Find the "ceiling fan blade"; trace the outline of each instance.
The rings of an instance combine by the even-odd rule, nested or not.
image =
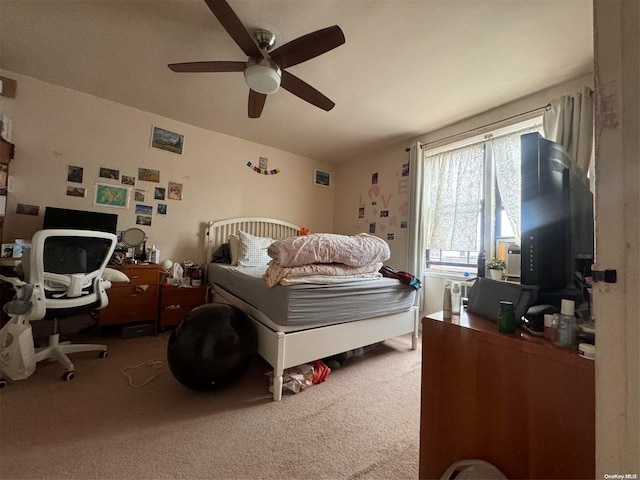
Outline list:
[[[217,72],[243,72],[246,66],[245,62],[233,61],[204,61],[200,62],[190,62],[169,64],[168,67],[175,72],[194,72],[198,73]]]
[[[327,52],[345,43],[345,38],[343,33],[339,26],[334,26],[325,28],[297,38],[270,52],[270,57],[283,69],[303,62]]]
[[[262,94],[250,89],[249,95],[248,108],[248,114],[249,118],[259,118],[261,115],[267,96],[266,94]]]
[[[297,77],[285,71],[282,71],[281,87],[287,90],[291,93],[308,102],[326,111],[331,110],[335,105],[335,103],[311,86]]]
[[[212,12],[235,42],[243,51],[249,57],[262,57],[262,53],[255,41],[246,29],[235,13],[228,4],[226,0],[204,0]]]

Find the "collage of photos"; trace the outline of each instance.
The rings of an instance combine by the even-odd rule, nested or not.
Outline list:
[[[100,166],[97,173],[97,178],[88,179],[84,167],[75,165],[67,165],[67,178],[66,195],[72,197],[85,198],[89,192],[85,182],[93,182],[93,205],[125,209],[130,209],[130,202],[135,212],[137,225],[152,226],[154,215],[164,216],[168,215],[168,200],[181,201],[183,197],[183,184],[171,180],[160,186],[160,170],[138,167],[136,175],[106,166]],[[152,139],[150,147],[168,151],[172,153],[182,154],[185,136],[154,126],[152,126]],[[35,206],[21,205],[18,213],[31,214]],[[159,184],[156,186],[149,186],[142,182]]]

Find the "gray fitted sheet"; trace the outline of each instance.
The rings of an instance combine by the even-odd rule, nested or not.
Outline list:
[[[395,279],[385,277],[378,279],[327,285],[317,284],[305,284],[286,286],[278,285],[272,288],[268,288],[262,276],[266,268],[240,267],[211,263],[208,269],[208,282],[216,288],[220,288],[243,300],[265,314],[270,320],[279,325],[297,327],[353,321],[409,310],[413,305],[416,291]]]

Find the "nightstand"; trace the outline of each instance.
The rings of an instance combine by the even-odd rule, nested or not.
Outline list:
[[[178,287],[167,285],[162,285],[160,291],[159,322],[159,330],[178,325],[185,316],[194,308],[207,303],[207,288],[205,285],[196,287]]]
[[[153,264],[133,264],[124,266],[109,266],[125,273],[129,278],[131,282],[112,282],[112,287],[106,291],[109,299],[109,306],[99,311],[99,326],[125,324],[137,322],[151,322],[155,325],[157,321],[158,294],[160,277],[160,266]]]

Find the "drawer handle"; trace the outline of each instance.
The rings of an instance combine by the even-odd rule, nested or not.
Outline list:
[[[166,307],[165,306],[165,310],[174,310],[182,308],[180,304],[173,304],[175,305],[170,305]]]
[[[139,295],[136,293],[134,293],[127,296],[131,297],[136,297]]]

